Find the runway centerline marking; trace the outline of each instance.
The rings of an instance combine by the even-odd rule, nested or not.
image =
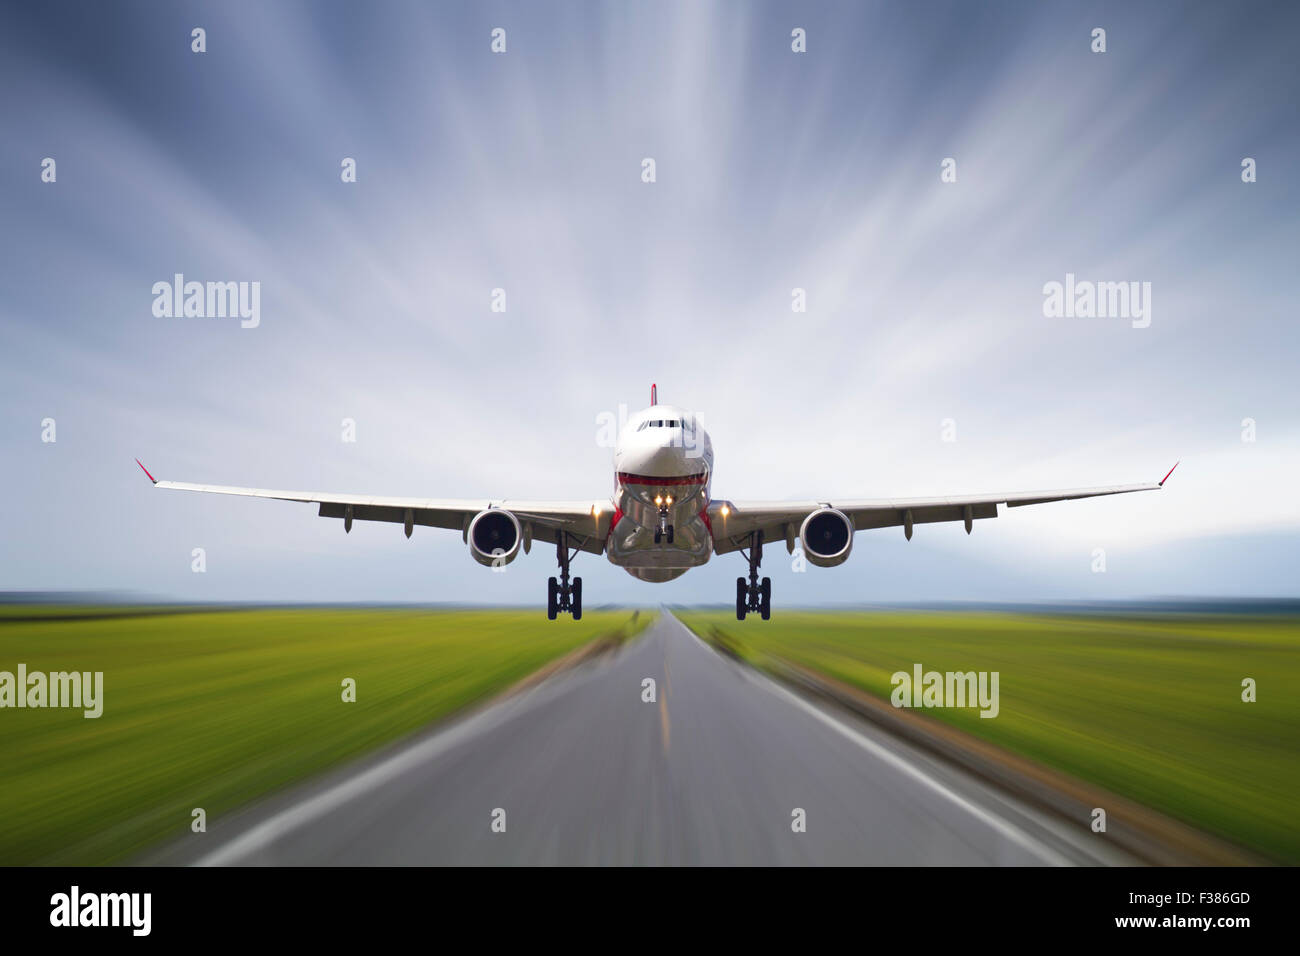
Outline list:
[[[670,744],[670,722],[667,707],[667,695],[665,694],[660,696],[660,712],[661,736],[664,755],[667,756]]]

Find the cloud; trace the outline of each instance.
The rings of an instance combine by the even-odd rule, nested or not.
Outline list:
[[[717,445],[716,494],[736,499],[944,493],[1151,480],[1181,456],[1185,464],[1161,494],[1013,511],[970,538],[939,536],[908,552],[906,577],[867,556],[898,547],[865,534],[847,571],[787,586],[816,600],[877,587],[937,598],[1006,587],[1006,596],[1084,592],[1070,557],[1100,544],[1150,555],[1177,544],[1210,555],[1223,536],[1292,534],[1300,517],[1284,485],[1298,458],[1297,332],[1284,282],[1296,254],[1297,187],[1282,174],[1298,145],[1283,23],[1213,10],[1184,30],[1177,10],[1106,8],[1111,52],[1087,52],[1088,25],[1068,11],[884,8],[686,3],[639,8],[387,5],[358,16],[337,5],[205,9],[210,52],[189,53],[189,13],[146,5],[25,12],[1,41],[0,82],[29,94],[6,101],[0,159],[11,199],[5,250],[0,444],[14,500],[25,502],[0,559],[3,580],[26,586],[116,586],[195,597],[536,598],[549,571],[537,553],[495,576],[470,563],[455,534],[406,542],[383,527],[344,535],[303,508],[152,493],[134,471],[134,454],[168,477],[236,484],[447,496],[589,497],[610,490],[609,450],[595,444],[597,414],[640,403],[651,380],[666,400],[699,409]],[[262,327],[152,317],[150,286],[178,271],[196,279],[261,281]],[[1041,286],[1065,274],[1154,283],[1153,325],[1044,318]],[[597,558],[588,594],[612,600],[725,599],[734,563],[720,562],[662,589],[641,585]],[[1197,586],[1249,591],[1261,581],[1257,565],[1207,564]],[[190,574],[188,552],[199,543],[213,551],[208,577]],[[1241,155],[1260,158],[1261,181],[1247,187],[1236,174]],[[808,54],[789,51],[794,16],[809,32]],[[487,31],[504,23],[510,52],[490,54]],[[39,158],[58,157],[59,183],[39,183]],[[39,442],[41,418],[58,418],[58,445]],[[957,159],[958,183],[939,183],[939,162]],[[357,159],[358,183],[339,181],[342,157]],[[357,444],[338,441],[343,417],[357,421]],[[1112,587],[1161,587],[1157,571]],[[658,182],[639,181],[643,157],[657,159]],[[792,288],[807,290],[808,312],[790,312]],[[1259,441],[1240,442],[1245,417],[1258,421]],[[489,311],[492,289],[506,289],[507,312]],[[957,443],[939,441],[942,420],[956,422]]]

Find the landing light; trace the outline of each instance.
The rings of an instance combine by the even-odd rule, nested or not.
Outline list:
[[[656,496],[654,500],[656,505],[662,505],[663,501],[662,496]]]
[[[729,506],[723,505],[721,509],[721,513],[724,518],[728,516],[730,511]]]
[[[673,501],[673,500],[672,496],[668,496],[666,499],[667,504],[671,505]]]

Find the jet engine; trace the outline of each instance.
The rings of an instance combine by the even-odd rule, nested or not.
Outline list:
[[[472,558],[481,564],[492,568],[507,565],[517,557],[522,539],[522,531],[519,521],[511,512],[495,508],[480,512],[471,522],[466,534]]]
[[[854,529],[851,521],[842,511],[826,508],[811,513],[804,520],[800,529],[801,546],[808,561],[819,567],[832,567],[843,563],[848,558],[851,551]]]

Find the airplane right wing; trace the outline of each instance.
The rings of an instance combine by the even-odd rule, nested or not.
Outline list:
[[[964,521],[969,534],[974,520],[998,517],[998,505],[1014,507],[1160,489],[1173,471],[1172,467],[1165,478],[1157,482],[1044,491],[997,493],[924,498],[852,499],[782,502],[712,502],[708,512],[713,530],[715,553],[722,554],[750,547],[752,532],[761,531],[765,542],[785,541],[791,550],[804,520],[817,511],[831,509],[847,516],[855,531],[901,526],[910,540],[913,524]]]

